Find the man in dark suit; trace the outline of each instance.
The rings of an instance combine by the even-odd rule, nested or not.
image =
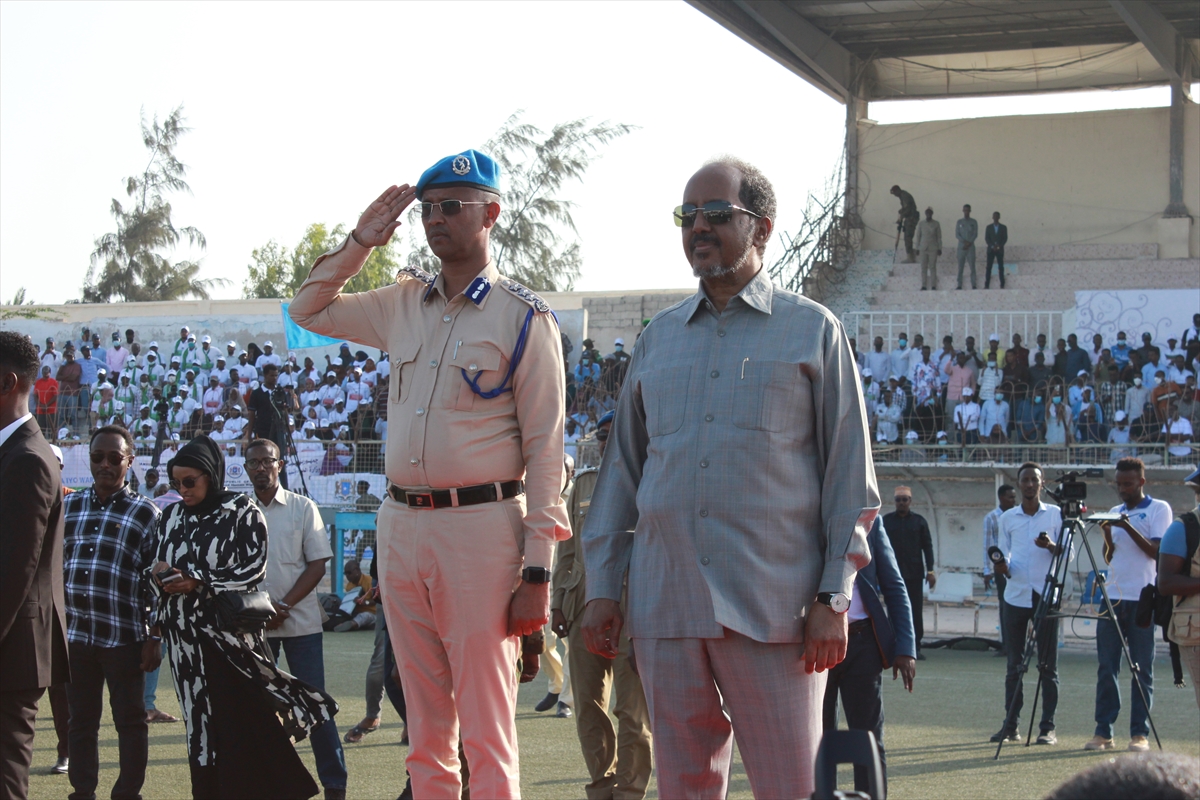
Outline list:
[[[921,642],[923,638],[923,583],[928,583],[931,591],[936,585],[935,563],[930,529],[924,517],[911,511],[912,491],[908,486],[897,486],[894,492],[895,511],[885,515],[883,519],[884,529],[893,550],[901,576],[907,588],[914,627],[917,652],[917,660],[926,660],[921,651]]]
[[[901,676],[906,689],[911,693],[916,670],[916,643],[908,594],[889,540],[884,531],[882,521],[877,517],[868,537],[872,561],[857,573],[849,612],[849,636],[845,660],[830,670],[824,697],[823,730],[837,729],[837,699],[840,692],[848,728],[873,731],[877,741],[884,775],[886,795],[886,757],[883,740],[884,717],[881,684],[882,670],[890,666],[893,670],[893,680]],[[869,790],[867,768],[855,766],[855,790],[864,792]]]
[[[990,284],[993,262],[998,263],[998,274],[1001,289],[1005,288],[1004,257],[1004,250],[1007,240],[1007,227],[999,222],[1000,218],[1000,212],[994,212],[992,216],[993,223],[985,229],[985,242],[987,250],[987,262],[985,274],[985,289],[990,288]]]
[[[37,352],[28,337],[15,332],[0,330],[0,550],[0,800],[26,798],[38,701],[47,686],[69,681],[65,631],[63,580],[63,508],[60,464],[29,411],[29,395],[39,369]]]

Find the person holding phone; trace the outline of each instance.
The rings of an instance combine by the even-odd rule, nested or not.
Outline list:
[[[164,638],[187,731],[187,746],[194,798],[309,798],[319,791],[288,737],[300,740],[337,713],[337,705],[328,695],[279,670],[268,656],[263,633],[242,633],[222,628],[215,603],[218,593],[254,590],[266,575],[267,528],[263,513],[249,496],[224,489],[225,462],[219,445],[203,435],[186,444],[167,465],[170,484],[183,498],[164,512],[157,531],[153,586],[159,598],[153,632]]]

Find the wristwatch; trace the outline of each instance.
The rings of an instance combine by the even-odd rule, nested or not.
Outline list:
[[[842,593],[838,593],[822,592],[817,595],[817,601],[827,606],[836,613],[840,614],[848,611],[850,604],[850,598],[846,595]]]
[[[525,567],[521,573],[521,579],[526,583],[537,585],[549,583],[551,579],[551,571],[543,567]]]

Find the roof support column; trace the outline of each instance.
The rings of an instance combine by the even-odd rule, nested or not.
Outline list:
[[[1184,169],[1185,106],[1188,99],[1184,87],[1184,77],[1189,71],[1180,69],[1181,74],[1171,80],[1171,100],[1169,130],[1169,149],[1170,155],[1169,178],[1169,203],[1163,214],[1165,218],[1176,218],[1189,216],[1183,197]]]
[[[867,101],[858,90],[859,82],[855,81],[850,94],[846,99],[845,146],[845,177],[844,216],[849,228],[862,229],[862,223],[859,213],[859,129],[861,120],[866,119],[868,106]]]

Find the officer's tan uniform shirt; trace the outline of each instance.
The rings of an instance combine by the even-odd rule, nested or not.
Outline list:
[[[393,365],[388,398],[388,438],[384,472],[395,485],[408,489],[461,487],[523,478],[526,486],[523,551],[526,566],[551,567],[556,541],[571,536],[560,492],[563,481],[563,431],[565,380],[558,327],[550,313],[535,311],[529,325],[523,356],[510,381],[511,390],[488,400],[476,395],[462,375],[477,377],[480,390],[488,391],[502,384],[531,303],[505,288],[508,283],[490,263],[479,275],[489,279],[492,287],[477,304],[463,295],[446,300],[442,275],[429,284],[414,272],[401,272],[395,283],[365,293],[339,294],[345,283],[358,272],[371,251],[348,238],[340,247],[320,257],[291,304],[288,313],[305,329],[388,351]]]
[[[551,609],[562,610],[569,626],[583,612],[585,604],[585,565],[580,543],[579,533],[583,530],[598,475],[598,469],[586,469],[577,474],[568,501],[567,507],[574,535],[559,545],[552,581]]]

